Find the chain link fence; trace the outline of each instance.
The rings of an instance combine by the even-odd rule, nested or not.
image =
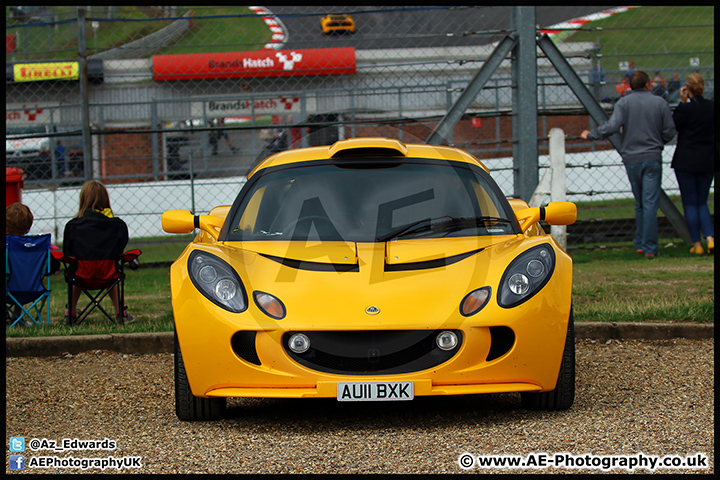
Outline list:
[[[52,232],[60,243],[64,224],[77,212],[79,188],[86,179],[99,179],[108,186],[114,212],[126,220],[133,238],[163,235],[159,218],[166,209],[188,209],[202,214],[216,205],[232,203],[251,168],[266,156],[284,149],[326,144],[356,136],[382,136],[423,144],[500,42],[520,26],[513,7],[229,7],[125,6],[59,7],[6,7],[6,167],[20,167],[26,172],[22,197],[36,215],[33,233]],[[533,7],[536,34],[549,36],[609,115],[622,92],[622,80],[631,68],[643,69],[654,79],[656,90],[674,109],[679,99],[678,91],[688,73],[699,71],[706,80],[706,98],[714,98],[714,7],[607,7]],[[582,130],[596,126],[562,78],[538,48],[537,71],[538,139],[514,138],[513,56],[508,54],[444,140],[484,160],[506,195],[515,195],[513,146],[522,141],[539,142],[539,176],[547,166],[547,135],[551,128],[562,128],[567,136],[568,198],[593,211],[592,220],[615,220],[619,214],[613,204],[633,196],[619,157],[608,142],[588,142],[579,137]],[[632,218],[627,225],[585,222],[569,232],[568,242],[608,241],[634,225]],[[671,143],[664,151],[663,187],[670,196],[680,193],[669,165],[674,147]]]

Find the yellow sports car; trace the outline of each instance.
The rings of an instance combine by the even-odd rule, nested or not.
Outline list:
[[[329,34],[333,32],[344,32],[355,33],[355,23],[353,17],[347,14],[329,14],[321,18],[321,27],[324,34]]]
[[[204,216],[181,210],[166,211],[161,218],[164,230],[171,233],[199,232],[171,268],[171,286],[175,328],[175,387],[177,416],[184,420],[206,420],[222,418],[228,397],[335,398],[339,401],[408,401],[418,396],[520,392],[525,408],[554,410],[570,408],[574,398],[575,354],[571,301],[572,260],[538,222],[561,226],[575,222],[576,206],[562,201],[531,209],[520,199],[507,200],[482,163],[459,148],[404,143],[387,138],[356,138],[325,146],[285,151],[265,159],[251,173],[232,206],[219,206]]]

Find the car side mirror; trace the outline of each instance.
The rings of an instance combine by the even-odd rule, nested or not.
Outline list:
[[[517,210],[515,213],[524,234],[532,226],[542,220],[546,221],[550,225],[569,225],[575,222],[577,217],[577,208],[575,204],[571,202],[552,202],[544,207],[536,207]]]
[[[222,218],[210,215],[193,215],[190,211],[182,210],[170,210],[163,213],[162,218],[162,227],[165,232],[170,233],[189,233],[198,228],[207,233],[216,241],[225,218]]]

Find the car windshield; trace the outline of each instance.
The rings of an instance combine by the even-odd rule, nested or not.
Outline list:
[[[248,182],[238,198],[239,203],[228,227],[226,241],[279,240],[381,242],[397,239],[433,238],[514,234],[516,226],[512,211],[495,183],[484,170],[466,164],[428,160],[409,160],[403,159],[371,162],[323,163],[303,164],[293,167],[281,167],[260,173],[258,178]]]

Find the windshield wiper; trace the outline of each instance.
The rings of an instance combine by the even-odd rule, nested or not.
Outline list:
[[[495,224],[500,223],[510,225],[513,223],[509,220],[504,218],[491,216],[473,217],[459,217],[443,216],[441,217],[423,219],[402,227],[400,227],[382,236],[378,237],[377,242],[385,242],[394,238],[399,238],[427,231],[434,233],[448,233],[469,228],[474,228],[482,224]],[[442,219],[448,219],[443,221],[436,221]]]

